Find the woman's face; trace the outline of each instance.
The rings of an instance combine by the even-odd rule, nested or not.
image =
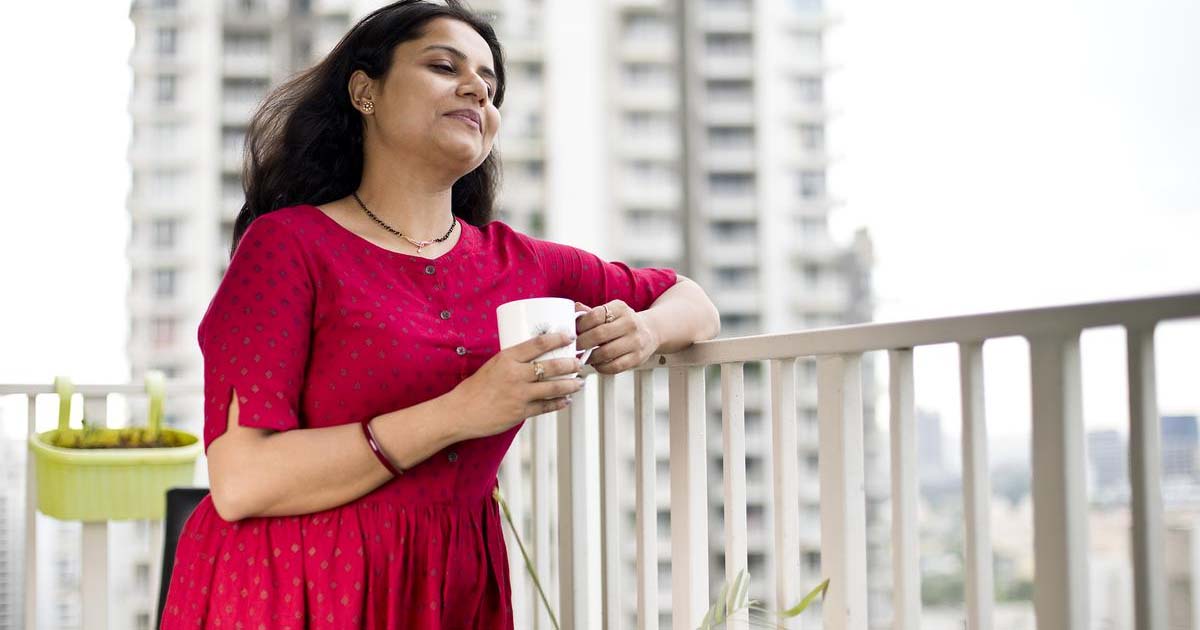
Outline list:
[[[427,23],[423,37],[398,44],[393,52],[392,64],[385,77],[362,86],[375,105],[373,114],[369,115],[366,134],[375,134],[376,145],[386,151],[423,156],[454,173],[454,179],[471,172],[489,156],[500,122],[500,113],[491,100],[497,86],[492,53],[484,39],[468,24],[449,18],[437,18]],[[352,97],[361,111],[362,93],[357,92],[352,80]]]

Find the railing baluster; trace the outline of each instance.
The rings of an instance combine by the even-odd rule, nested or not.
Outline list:
[[[38,563],[37,534],[37,487],[35,459],[31,452],[26,451],[25,515],[24,544],[20,545],[24,572],[24,606],[23,610],[25,630],[37,630],[37,567]],[[36,418],[36,394],[27,394],[27,439],[37,433]]]
[[[552,506],[551,493],[550,456],[554,449],[555,413],[539,415],[529,420],[533,423],[531,451],[532,471],[532,496],[531,517],[534,563],[547,597],[556,608],[556,591],[551,586],[552,574],[551,547],[550,543]],[[535,599],[534,627],[538,630],[548,630],[552,627],[549,614],[539,597]]]
[[[892,507],[893,597],[893,630],[919,630],[921,606],[920,589],[918,499],[918,485],[917,472],[918,456],[916,440],[913,359],[913,349],[889,350],[889,374]]]
[[[991,630],[994,605],[992,554],[990,522],[991,485],[988,464],[987,433],[984,397],[982,342],[960,343],[960,378],[962,413],[963,500],[966,532],[965,549],[967,630]]]
[[[634,394],[636,503],[637,577],[637,627],[641,630],[658,630],[658,533],[657,528],[655,431],[656,427],[652,370],[639,370],[634,373],[635,388]]]
[[[725,576],[728,586],[732,589],[738,573],[747,569],[747,514],[744,407],[745,403],[743,362],[721,365],[721,389],[723,432],[723,459],[725,538],[724,552],[725,558]],[[742,609],[731,615],[726,626],[739,627],[749,623],[748,610]]]
[[[616,411],[616,395],[615,376],[602,373],[599,378],[600,435],[599,446],[600,450],[601,550],[602,573],[601,578],[601,628],[618,630],[623,626],[620,576],[622,555],[621,550],[619,490],[621,486],[619,478],[620,465]]]
[[[770,405],[772,424],[772,438],[773,496],[775,591],[776,607],[782,609],[801,595],[800,571],[799,516],[799,467],[797,439],[795,379],[796,358],[769,361]],[[785,621],[785,627],[797,627],[799,621]]]
[[[513,517],[515,529],[524,539],[523,524],[526,513],[524,481],[522,473],[523,443],[526,439],[527,431],[519,431],[515,437],[502,463],[500,478],[500,485]],[[541,602],[530,599],[531,589],[524,560],[509,528],[504,527],[510,572],[510,587],[512,595],[514,619],[514,626],[528,628],[534,623],[530,617],[530,603],[536,608],[541,606]]]
[[[828,630],[867,630],[867,588],[862,394],[861,389],[861,355],[824,355],[818,358],[819,468],[821,491],[821,552],[822,572],[830,581],[823,609],[824,628]]]
[[[699,625],[708,606],[708,574],[706,428],[703,367],[670,368],[669,370],[672,569],[672,617],[674,629],[692,630]]]
[[[558,525],[559,591],[560,623],[567,628],[588,628],[590,623],[590,575],[588,570],[589,520],[588,509],[586,436],[588,387],[573,394],[573,403],[566,409],[558,412]]]
[[[103,630],[107,628],[108,584],[108,524],[104,521],[98,522],[86,522],[82,524],[81,559],[81,609],[82,626],[84,630]],[[107,396],[103,394],[96,396],[84,395],[84,417],[88,419],[90,425],[101,427],[106,426],[107,414]]]
[[[1141,630],[1167,630],[1166,572],[1164,567],[1163,514],[1160,473],[1161,459],[1161,422],[1158,415],[1153,327],[1141,328],[1129,327],[1127,331],[1127,358],[1129,387],[1130,423],[1129,467],[1132,496],[1132,540],[1136,629]]]
[[[1081,403],[1081,372],[1078,331],[1070,336],[1030,336],[1032,396],[1032,466],[1034,513],[1034,549],[1037,560],[1034,584],[1034,604],[1038,627],[1044,630],[1086,630],[1088,626],[1088,580],[1087,567],[1088,539]]]

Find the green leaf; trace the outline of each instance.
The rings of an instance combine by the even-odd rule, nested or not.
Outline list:
[[[828,578],[807,594],[804,599],[795,606],[786,610],[780,612],[781,616],[790,618],[795,617],[803,613],[818,596],[823,600],[828,588],[830,580]]]

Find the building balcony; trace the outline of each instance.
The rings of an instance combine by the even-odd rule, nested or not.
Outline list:
[[[711,125],[733,125],[748,126],[754,124],[756,119],[753,102],[749,99],[744,100],[712,101],[697,104],[704,122]]]
[[[644,36],[636,37],[626,37],[617,44],[618,52],[621,61],[630,62],[643,62],[666,63],[674,60],[676,53],[674,40],[670,32],[665,32],[663,36],[655,37]]]
[[[708,32],[733,33],[750,33],[753,26],[753,14],[749,7],[744,9],[735,7],[726,8],[710,6],[703,10],[700,21],[703,29]]]
[[[892,573],[867,577],[868,534],[864,507],[877,482],[864,480],[864,421],[876,392],[863,390],[864,353],[887,352],[892,461],[887,477],[892,503],[891,539],[913,541],[919,522],[913,351],[943,343],[958,346],[964,429],[970,435],[986,435],[983,348],[994,339],[1018,336],[1028,341],[1034,547],[1039,628],[1082,630],[1089,604],[1089,562],[1082,372],[1115,357],[1080,354],[1080,335],[1087,330],[1118,326],[1127,333],[1127,356],[1117,357],[1128,389],[1133,532],[1165,530],[1158,471],[1164,462],[1158,446],[1160,423],[1157,406],[1155,329],[1163,321],[1200,318],[1200,293],[1184,294],[711,340],[670,355],[655,355],[629,373],[614,377],[587,371],[588,383],[568,410],[529,420],[500,469],[500,482],[517,522],[527,524],[526,546],[548,592],[556,595],[562,627],[591,630],[600,619],[624,615],[620,598],[604,595],[637,590],[639,611],[652,618],[669,610],[674,629],[700,626],[717,584],[747,567],[751,549],[765,554],[772,571],[754,576],[766,593],[797,591],[811,577],[800,563],[773,564],[773,558],[801,558],[801,550],[819,550],[821,573],[832,580],[821,609],[825,629],[865,629],[868,596],[882,588],[894,591],[895,616],[920,623],[920,547],[914,543],[890,545]],[[990,503],[978,494],[991,486],[986,440],[964,439],[962,525],[968,550],[977,550],[964,575],[969,627],[987,626],[994,605],[991,548],[1010,533],[975,524],[991,522]],[[83,629],[105,628],[110,601],[156,601],[158,566],[141,595],[117,596],[109,565],[147,546],[110,537],[116,528],[103,522],[82,524],[78,581]],[[772,457],[765,473],[782,495],[820,504],[820,514],[776,507],[766,484],[746,480],[748,443],[744,402],[746,362],[766,363],[766,404],[783,408],[755,433],[775,453],[799,453],[802,440],[815,440],[820,469],[814,475],[799,457]],[[15,472],[24,489],[24,580],[18,583],[25,613],[22,627],[35,628],[38,590],[50,582],[38,575],[39,539],[36,467],[30,458]],[[1134,597],[1161,611],[1168,584],[1163,536],[1135,534],[1132,548]],[[0,384],[0,396],[28,412],[4,418],[21,437],[51,427],[54,393],[50,384]],[[88,418],[103,425],[112,396],[132,407],[145,401],[141,386],[120,384],[77,385]],[[796,372],[815,358],[819,435],[801,429]],[[510,529],[506,529],[515,603],[532,603],[532,588]],[[720,416],[729,431],[711,431],[712,399],[706,394],[706,370],[720,365]],[[203,402],[200,382],[168,383],[168,399],[198,409]],[[530,627],[545,613],[518,605],[518,627]],[[719,444],[721,484],[710,484],[713,444]],[[147,525],[152,556],[163,540],[159,522]],[[599,402],[642,391],[633,408]],[[659,535],[659,509],[670,510],[669,536]],[[750,539],[767,518],[775,537]],[[715,574],[714,552],[725,556],[726,576]],[[666,381],[666,400],[656,400],[655,378]],[[665,405],[667,433],[661,434],[656,411]],[[665,475],[656,453],[668,453]],[[659,588],[669,570],[671,588]],[[633,448],[622,458],[621,443]]]
[[[272,74],[272,65],[273,61],[268,51],[257,53],[240,53],[226,52],[222,55],[221,64],[222,74],[230,77],[269,78]]]

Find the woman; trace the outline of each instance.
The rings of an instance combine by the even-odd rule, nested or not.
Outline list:
[[[502,52],[491,27],[455,2],[443,6],[408,0],[379,9],[358,23],[320,64],[273,92],[257,114],[248,134],[247,197],[236,224],[231,263],[198,329],[205,377],[205,432],[212,494],[193,513],[180,537],[162,628],[512,628],[509,575],[497,505],[490,499],[500,461],[525,418],[566,408],[581,379],[549,380],[581,369],[575,358],[532,362],[541,353],[571,343],[596,348],[589,363],[608,375],[636,366],[656,352],[673,352],[718,333],[716,310],[698,285],[665,268],[633,269],[575,248],[529,237],[490,217],[499,163],[492,152],[505,86]],[[549,333],[500,352],[493,313],[506,300],[556,295],[579,301],[578,338]]]

